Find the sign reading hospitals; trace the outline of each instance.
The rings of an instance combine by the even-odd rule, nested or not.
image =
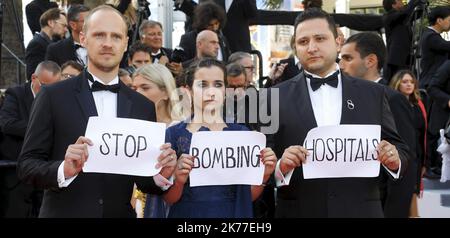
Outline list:
[[[189,177],[191,187],[197,186],[218,185],[244,184],[251,185],[258,185],[262,184],[264,172],[264,166],[261,161],[260,154],[261,150],[265,148],[266,139],[264,134],[258,132],[248,131],[207,131],[203,132],[197,132],[192,135],[190,153],[194,158],[194,165]]]
[[[115,118],[90,117],[88,123],[85,135],[87,138],[91,139],[94,145],[89,147],[89,156],[83,168],[83,172],[90,172],[119,174],[141,176],[152,176],[159,173],[160,169],[155,169],[157,158],[161,152],[159,148],[164,144],[166,127],[164,123],[158,123],[135,119]]]
[[[380,125],[340,125],[336,126],[327,126],[314,128],[309,131],[303,145],[309,152],[310,155],[306,157],[306,163],[302,165],[303,169],[303,174],[305,179],[323,178],[358,177],[378,177],[380,169],[380,163],[377,159],[377,153],[376,148],[380,141],[381,131]]]

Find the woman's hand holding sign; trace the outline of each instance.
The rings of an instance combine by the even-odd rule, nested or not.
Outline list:
[[[382,164],[392,171],[396,171],[399,169],[400,163],[400,158],[397,150],[395,146],[384,140],[382,140],[378,145],[377,149],[378,153],[378,158],[377,158],[380,162]]]
[[[280,169],[283,175],[295,168],[301,166],[302,163],[306,163],[306,156],[310,154],[309,153],[307,149],[306,150],[303,146],[295,145],[287,148],[284,152],[281,159],[280,164]]]
[[[171,177],[174,172],[177,162],[176,155],[175,151],[171,148],[171,144],[169,143],[164,143],[160,148],[162,151],[158,158],[158,162],[156,165],[157,169],[161,167],[162,168],[160,172],[160,173],[163,177],[167,178]]]
[[[177,165],[177,167],[175,173],[175,181],[177,184],[184,185],[186,182],[188,177],[191,170],[194,165],[194,157],[190,155],[186,154],[182,154],[179,159]]]
[[[79,173],[82,169],[84,165],[88,158],[88,145],[91,146],[93,145],[92,141],[86,137],[80,136],[75,143],[68,146],[65,156],[64,161],[64,174],[65,178],[69,178],[73,177]]]
[[[267,181],[273,172],[274,171],[277,160],[276,156],[272,149],[270,148],[266,148],[262,150],[261,151],[261,160],[265,167],[264,173],[264,177],[263,179],[264,183]]]

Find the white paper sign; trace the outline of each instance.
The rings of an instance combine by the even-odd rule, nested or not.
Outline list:
[[[191,187],[197,186],[218,185],[244,184],[251,185],[258,185],[262,184],[264,172],[264,166],[260,159],[260,151],[265,148],[266,140],[265,135],[259,132],[247,131],[207,131],[203,132],[197,132],[193,134],[191,142],[190,154],[195,157],[194,166],[189,177]]]
[[[378,177],[380,169],[380,164],[377,158],[376,148],[380,141],[381,133],[381,129],[380,125],[340,125],[336,126],[327,126],[314,128],[309,131],[303,145],[308,150],[310,154],[306,159],[306,163],[302,165],[305,179],[324,178],[359,177]]]
[[[89,157],[83,168],[83,172],[90,172],[145,176],[152,176],[159,173],[160,169],[154,169],[157,162],[157,158],[161,152],[159,148],[165,142],[165,131],[166,127],[164,123],[158,123],[135,119],[115,118],[90,117],[88,123],[85,135],[87,138],[91,139],[94,145],[89,147]]]

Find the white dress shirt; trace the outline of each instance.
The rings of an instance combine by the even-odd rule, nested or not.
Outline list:
[[[225,0],[225,11],[227,14],[229,10],[231,6],[231,5],[233,2],[233,0]]]
[[[102,90],[104,91],[96,91],[92,93],[97,111],[99,117],[117,117],[117,94],[110,91]],[[69,185],[77,176],[69,178],[65,178],[64,173],[64,165],[65,161],[63,160],[58,169],[57,181],[60,188],[69,186]],[[158,173],[157,175],[153,176],[156,185],[160,187],[164,190],[168,189],[173,183],[173,179],[172,177],[168,180]],[[113,80],[107,84],[110,85],[119,84],[119,79],[117,75]],[[92,74],[94,81],[104,84],[99,78]],[[90,87],[92,87],[93,82],[88,81]]]
[[[338,80],[339,80],[337,88],[335,88],[327,84],[323,84],[320,88],[315,91],[313,91],[310,85],[310,79],[306,77],[306,81],[315,118],[318,127],[324,126],[328,126],[339,125],[341,120],[342,112],[342,81],[341,74],[338,74]],[[294,170],[290,171],[283,176],[280,169],[280,160],[278,160],[275,173],[275,178],[277,186],[289,185],[290,180],[292,176]],[[399,176],[400,170],[400,166],[396,174],[385,167],[390,174],[397,179]],[[305,70],[306,73],[311,75],[314,77],[323,78],[317,75],[312,74]],[[331,75],[337,71],[334,71],[325,76],[327,77]],[[336,64],[336,70],[339,70],[339,66],[340,65]]]
[[[75,45],[79,45],[82,47],[79,47],[76,51],[76,55],[78,59],[78,62],[83,64],[83,66],[86,66],[88,62],[87,63],[88,59],[87,54],[87,50],[83,47],[78,42],[74,42]]]

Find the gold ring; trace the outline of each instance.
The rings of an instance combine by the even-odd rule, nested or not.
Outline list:
[[[394,156],[392,155],[394,154],[392,150],[390,151],[389,152],[390,156]]]

